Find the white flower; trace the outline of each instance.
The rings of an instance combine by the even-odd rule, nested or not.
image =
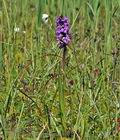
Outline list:
[[[26,31],[22,31],[24,35],[25,33],[26,35]]]
[[[42,17],[43,22],[46,23],[48,22],[48,17],[50,17],[46,14],[43,14]]]
[[[14,30],[14,32],[20,32],[20,28],[19,27],[15,27]]]

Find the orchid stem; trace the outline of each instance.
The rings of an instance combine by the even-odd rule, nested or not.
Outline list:
[[[64,73],[65,67],[65,61],[67,49],[66,45],[63,49],[63,54],[62,63],[62,67]]]
[[[65,45],[65,47],[63,49],[62,63],[62,67],[63,75],[60,79],[61,79],[60,82],[61,87],[60,85],[61,88],[59,96],[60,102],[61,117],[61,119],[62,125],[65,133],[66,129],[66,120],[65,105],[65,90],[64,92],[65,88],[65,62],[67,49]]]

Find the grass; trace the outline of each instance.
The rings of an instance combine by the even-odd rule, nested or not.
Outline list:
[[[1,0],[0,5],[0,139],[9,140],[36,140],[53,139],[92,140],[116,140],[120,139],[119,123],[120,115],[120,64],[119,66],[120,58],[120,0],[35,0],[16,0],[12,1],[6,0]],[[62,14],[68,16],[70,20],[71,25],[72,41],[67,50],[65,68],[61,68],[62,54],[63,50],[58,48],[55,36],[55,18]],[[41,19],[43,13],[47,13],[49,16],[49,20],[46,25]],[[18,32],[15,31],[16,27],[20,29]]]

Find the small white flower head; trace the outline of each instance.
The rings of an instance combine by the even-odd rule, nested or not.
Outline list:
[[[43,14],[42,17],[43,22],[46,23],[48,22],[48,17],[50,17],[46,14]]]
[[[116,105],[117,108],[120,108],[120,104],[118,102]]]
[[[15,27],[14,30],[14,32],[20,32],[20,28],[19,27]]]
[[[23,34],[27,34],[26,33],[25,29],[23,32],[22,30]]]

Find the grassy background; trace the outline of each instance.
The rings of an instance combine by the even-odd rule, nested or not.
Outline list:
[[[120,139],[119,131],[120,126],[119,122],[120,114],[120,35],[120,0],[1,0],[0,3],[0,138],[7,140],[26,140],[61,139],[100,140],[116,140]],[[57,47],[55,36],[55,18],[61,14],[69,17],[71,26],[72,41],[67,51],[65,71],[61,69],[62,50]],[[45,13],[49,15],[49,20],[47,24],[42,23],[41,16]],[[15,33],[15,28],[19,28],[21,30]]]

